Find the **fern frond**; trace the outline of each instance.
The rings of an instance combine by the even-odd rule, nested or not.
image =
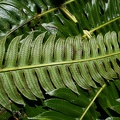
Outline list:
[[[37,27],[41,19],[40,17],[49,14],[47,13],[52,13],[52,15],[54,15],[54,11],[59,9],[58,8],[58,7],[53,5],[51,0],[46,1],[40,0],[41,1],[35,0],[27,0],[23,1],[9,0],[3,0],[1,1],[0,2],[0,37],[3,36],[8,36],[14,32],[14,33],[15,36],[19,35],[23,33],[25,34],[26,32],[27,34],[31,31],[36,27],[36,30],[42,30],[42,32],[47,30],[45,30],[41,25],[41,28],[37,29]],[[68,4],[69,3],[73,1],[64,2],[63,0],[63,4]],[[12,36],[11,36],[12,38],[14,37]],[[46,21],[47,23],[47,20]]]
[[[73,18],[76,18],[77,23],[75,23],[71,20],[69,19],[68,15],[61,11],[60,7],[58,7],[59,5],[57,7],[53,5],[51,0],[44,1],[42,0],[27,0],[20,2],[22,1],[8,0],[4,0],[0,1],[0,36],[11,35],[11,38],[18,35],[23,34],[21,33],[27,34],[34,30],[39,32],[41,33],[47,30],[48,31],[53,34],[57,32],[58,37],[66,37],[74,35],[82,34],[83,30],[87,30],[93,33],[93,32],[98,33],[102,32],[105,33],[109,31],[114,31],[118,32],[119,30],[120,9],[119,8],[120,4],[118,0],[112,0],[106,1],[102,0],[96,1],[98,0],[92,1],[93,0],[88,1],[80,0],[82,1],[76,0],[67,0],[69,1],[63,3],[62,6],[67,9]],[[11,34],[14,32],[13,37]]]
[[[38,116],[32,117],[28,117],[28,119],[47,119],[62,120],[60,119],[65,120],[76,120],[74,119],[80,120],[80,119],[83,114],[86,107],[91,103],[91,99],[89,99],[91,96],[87,94],[88,95],[84,95],[84,92],[82,91],[79,96],[78,96],[69,89],[67,88],[62,88],[55,90],[49,93],[53,97],[55,97],[44,101],[45,106],[49,109],[47,110],[42,113],[37,115]],[[91,119],[95,118],[93,119],[99,118],[99,113],[94,109],[96,109],[96,105],[94,101],[90,109],[85,116],[84,119]]]
[[[80,0],[74,0],[74,2],[72,2],[69,4],[68,4],[65,6],[68,11],[73,15],[74,15],[78,22],[76,24],[65,17],[68,17],[63,14],[64,13],[56,13],[56,16],[59,18],[54,17],[53,21],[50,20],[45,23],[46,20],[50,14],[43,16],[42,22],[41,23],[44,28],[49,31],[51,31],[52,28],[52,33],[56,31],[57,31],[65,36],[79,35],[77,34],[83,32],[83,30],[87,30],[91,33],[95,32],[95,34],[97,34],[101,32],[104,33],[108,32],[108,30],[110,31],[114,31],[118,32],[119,30],[120,10],[119,8],[120,4],[118,0],[112,0],[106,1],[102,0],[96,1],[98,0],[83,1],[85,0],[78,1]],[[117,7],[114,7],[115,6]],[[52,13],[51,14],[52,16]],[[53,25],[50,25],[51,24]]]
[[[44,101],[45,106],[49,109],[39,114],[34,117],[27,117],[30,119],[52,119],[56,120],[60,118],[62,118],[58,115],[64,116],[63,120],[68,120],[70,119],[75,120],[73,119],[81,120],[85,119],[86,120],[92,120],[90,119],[97,120],[95,119],[113,120],[111,119],[119,120],[120,112],[120,97],[119,93],[120,89],[120,80],[116,80],[113,82],[109,82],[108,84],[104,84],[100,89],[96,89],[95,91],[89,92],[90,93],[84,91],[78,87],[80,94],[81,95],[77,95],[67,88],[61,88],[53,91],[48,94],[52,96],[52,98],[50,99],[48,99]],[[68,115],[71,118],[67,118]],[[101,109],[100,107],[101,105]],[[58,114],[55,114],[56,113]]]
[[[109,32],[104,36],[100,33],[97,37],[93,36],[90,40],[84,39],[82,41],[81,35],[73,37],[69,37],[65,40],[60,37],[56,42],[56,35],[51,35],[44,43],[45,33],[40,34],[39,36],[34,39],[33,34],[28,35],[26,38],[21,41],[22,36],[18,36],[13,39],[7,49],[5,47],[5,41],[4,39],[0,41],[0,48],[1,52],[0,57],[0,81],[5,91],[0,94],[6,93],[11,100],[19,104],[25,104],[21,96],[22,95],[31,100],[35,100],[35,97],[44,98],[41,88],[44,89],[47,93],[57,88],[67,87],[76,93],[79,94],[77,89],[76,84],[85,89],[89,90],[93,88],[97,88],[99,85],[103,85],[107,79],[107,81],[111,80],[116,79],[120,77],[120,69],[119,65],[120,55],[120,46],[119,48],[120,40],[120,31],[118,34],[114,32]],[[7,106],[2,102],[0,102],[3,106]]]

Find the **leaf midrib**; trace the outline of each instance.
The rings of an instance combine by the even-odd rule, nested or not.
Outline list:
[[[14,71],[26,69],[40,68],[41,67],[52,66],[59,65],[70,64],[82,62],[84,62],[96,60],[104,58],[109,57],[120,54],[120,52],[114,52],[116,53],[107,54],[103,56],[101,56],[89,58],[77,60],[65,61],[56,62],[46,63],[34,65],[23,66],[10,68],[6,68],[0,69],[0,73],[12,71]]]

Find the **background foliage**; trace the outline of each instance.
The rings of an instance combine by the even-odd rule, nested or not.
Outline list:
[[[56,2],[52,0],[0,0],[0,45],[2,46],[0,49],[2,51],[0,54],[0,77],[1,81],[0,86],[0,105],[1,103],[0,118],[1,120],[14,119],[39,119],[43,120],[47,119],[58,120],[83,120],[81,119],[89,120],[101,119],[112,120],[118,120],[120,116],[120,96],[119,92],[120,88],[120,68],[119,64],[120,58],[119,52],[120,46],[120,35],[119,31],[120,25],[120,0],[75,0]],[[82,72],[80,76],[75,70],[76,66],[72,65],[68,62],[72,67],[67,67],[67,74],[63,64],[59,69],[64,72],[61,76],[69,81],[70,81],[71,77],[76,81],[69,85],[67,81],[63,83],[69,88],[62,88],[58,85],[58,81],[53,78],[52,81],[55,87],[60,89],[53,90],[46,82],[41,88],[41,93],[35,85],[35,89],[31,88],[24,83],[24,93],[21,85],[20,87],[20,82],[26,80],[24,79],[17,80],[18,76],[15,77],[16,72],[11,72],[10,72],[9,68],[19,66],[24,66],[28,65],[28,53],[29,55],[32,50],[33,54],[33,64],[29,63],[29,65],[36,64],[36,53],[38,53],[38,58],[41,53],[36,51],[41,47],[34,47],[37,46],[38,42],[33,42],[34,40],[38,41],[39,45],[43,46],[41,50],[43,51],[42,55],[45,59],[44,64],[50,63],[51,58],[50,54],[53,53],[58,57],[58,61],[63,58],[62,54],[64,53],[66,56],[63,61],[72,61],[76,60],[83,59],[89,68],[84,67],[85,64],[80,63],[80,68]],[[94,61],[87,62],[86,58],[87,59],[101,57],[97,64],[99,69],[97,72],[94,66]],[[42,76],[48,75],[50,77],[53,77],[48,74],[51,74],[59,76],[54,72],[55,68],[47,68],[47,74]],[[63,8],[65,8],[76,18],[77,22],[74,22],[65,12]],[[81,47],[82,54],[80,59],[75,51],[81,51],[77,48]],[[79,77],[84,78],[85,82],[79,84]],[[92,37],[88,40],[90,36],[83,30],[87,30],[91,33]],[[64,45],[66,49],[62,52],[62,41],[65,41]],[[32,73],[31,70],[26,71],[27,78]],[[22,59],[16,64],[14,64],[17,59],[20,58],[20,54]],[[12,73],[13,73],[14,77],[14,83],[10,75]],[[40,34],[41,34],[39,39],[35,38]],[[16,53],[16,49],[22,52]],[[74,57],[72,58],[71,50],[73,53]],[[104,57],[105,55],[111,55],[105,58]],[[55,48],[58,44],[59,48]],[[19,70],[18,74],[22,74]],[[47,34],[43,33],[47,31]],[[33,46],[31,48],[31,42]],[[74,42],[74,44],[71,48],[71,46]],[[80,62],[78,60],[77,65]],[[78,44],[76,40],[77,40],[78,38]],[[59,57],[60,53],[62,55]],[[54,44],[54,46],[50,46]],[[25,90],[27,91],[25,94]],[[37,91],[38,93],[34,92]]]

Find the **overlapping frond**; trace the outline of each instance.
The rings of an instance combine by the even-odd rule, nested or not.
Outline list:
[[[8,102],[9,99],[19,104],[25,105],[25,104],[21,95],[22,95],[31,100],[36,100],[36,97],[40,98],[44,98],[43,92],[41,88],[47,93],[56,89],[60,88],[67,87],[79,95],[76,85],[78,85],[84,89],[90,90],[99,86],[103,85],[107,80],[111,80],[116,79],[120,77],[120,68],[119,64],[120,58],[120,33],[108,32],[104,37],[101,33],[96,37],[93,36],[90,40],[82,39],[80,35],[73,37],[69,37],[65,40],[60,38],[56,41],[56,35],[51,35],[44,43],[45,33],[41,34],[34,39],[33,34],[29,35],[25,39],[21,40],[22,36],[18,36],[13,39],[7,49],[5,47],[5,37],[0,42],[0,80],[1,88],[0,95],[2,99],[1,100],[0,104],[9,109]]]
[[[45,1],[43,0],[23,0],[19,1],[13,0],[4,0],[0,1],[0,36],[10,35],[13,31],[14,33],[15,34],[11,36],[13,39],[14,35],[19,35],[23,33],[28,33],[33,30],[38,31],[41,33],[47,30],[51,33],[55,33],[56,32],[59,37],[66,37],[74,35],[78,35],[78,34],[83,32],[84,28],[92,32],[96,31],[97,33],[101,32],[105,33],[109,31],[114,31],[118,32],[119,30],[120,8],[120,4],[118,0],[110,0],[106,1],[100,0],[81,1],[77,0],[72,0],[66,4],[63,3],[64,7],[76,18],[78,22],[74,23],[68,16],[65,12],[61,12],[63,11],[55,4],[50,0]]]
[[[3,36],[7,34],[14,29],[23,24],[35,15],[36,9],[33,7],[35,6],[33,2],[29,1],[30,2],[26,1],[21,0],[23,1],[9,0],[4,0],[0,1],[0,29],[1,27],[0,32],[0,36]],[[30,30],[29,29],[29,27],[25,26],[23,30],[26,31]]]
[[[58,9],[57,6],[55,6],[53,5],[51,0],[43,1],[45,0],[19,0],[1,0],[0,3],[0,37],[2,36],[9,35],[14,32],[14,35],[11,35],[11,39],[12,38],[15,36],[22,34],[22,33],[27,34],[35,29],[37,31],[38,29],[40,33],[46,31],[41,25],[40,20],[41,22],[41,18],[38,16],[43,16],[43,15],[47,16],[47,20],[45,17],[44,21],[45,20],[44,22],[51,21],[54,19],[52,17],[48,17],[51,15],[46,15],[50,12],[53,17],[54,17],[54,11]]]
[[[119,93],[120,89],[120,81],[118,80],[114,81],[116,82],[110,82],[100,91],[101,88],[95,92],[94,90],[92,94],[88,93],[81,91],[83,90],[79,88],[80,95],[78,96],[69,89],[67,88],[61,88],[53,91],[48,94],[52,96],[52,98],[44,101],[45,106],[49,109],[45,111],[44,111],[36,116],[34,117],[27,117],[30,119],[40,119],[42,120],[46,118],[46,119],[59,120],[59,119],[66,120],[84,120],[82,119],[88,120],[92,119],[95,120],[99,119],[100,120],[102,119],[107,120],[119,120],[120,112],[120,97]],[[96,95],[98,95],[97,98],[98,99],[95,99]],[[90,107],[89,108],[89,109],[86,108]],[[84,111],[88,110],[87,111],[87,112]],[[98,104],[99,102],[99,106]]]
[[[55,97],[44,101],[45,106],[49,108],[51,110],[47,110],[38,115],[34,117],[28,117],[28,119],[43,119],[47,118],[45,119],[60,120],[80,120],[79,118],[81,117],[86,107],[90,104],[91,100],[90,99],[89,100],[90,96],[89,94],[85,95],[87,94],[84,95],[84,91],[83,94],[81,90],[79,97],[69,89],[67,88],[60,88],[60,89],[53,91],[50,93],[49,94]],[[99,114],[100,115],[96,110],[96,105],[97,104],[93,103],[92,107],[91,107],[89,112],[86,115],[84,119],[94,119],[92,118],[96,119],[99,118]]]
[[[114,31],[118,32],[119,31],[120,11],[120,4],[118,0],[110,0],[106,1],[102,0],[75,0],[69,4],[65,5],[66,9],[76,18],[78,22],[76,23],[75,23],[69,19],[69,17],[63,12],[60,11],[55,13],[55,15],[53,21],[47,19],[47,18],[50,18],[49,15],[52,16],[52,13],[46,14],[48,15],[43,16],[43,19],[41,19],[41,23],[44,28],[49,31],[53,33],[56,31],[61,35],[61,34],[65,36],[66,37],[74,35],[79,35],[77,34],[82,33],[83,30],[89,30],[92,34],[92,32],[99,33],[101,32],[104,33],[108,32],[108,30],[110,31]],[[46,23],[46,18],[47,20],[47,22]]]

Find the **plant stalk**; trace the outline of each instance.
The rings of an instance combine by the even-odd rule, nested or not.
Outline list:
[[[90,103],[89,105],[84,112],[80,118],[80,120],[82,120],[86,114],[87,112],[94,102],[99,95],[106,86],[106,84],[104,84],[99,90],[96,94],[93,99]]]

